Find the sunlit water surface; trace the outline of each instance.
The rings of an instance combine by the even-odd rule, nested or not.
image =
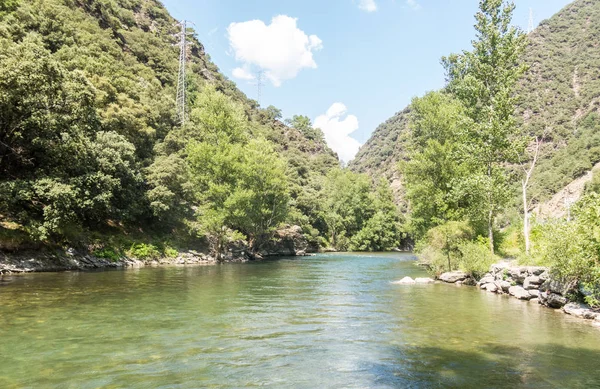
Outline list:
[[[405,276],[425,275],[406,254],[328,254],[315,257],[212,266],[148,268],[136,270],[83,273],[50,273],[2,278],[0,282],[0,388],[396,388],[465,387],[600,388],[600,331],[587,323],[537,305],[486,293],[473,288],[442,284],[406,286],[389,283]]]

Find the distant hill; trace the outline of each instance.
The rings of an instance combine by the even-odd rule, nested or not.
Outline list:
[[[549,19],[542,22],[530,36],[531,41],[524,60],[532,67],[520,84],[522,100],[518,110],[523,131],[535,135],[545,135],[545,143],[541,157],[534,174],[530,195],[539,202],[546,201],[572,181],[587,174],[600,159],[600,0],[576,0]],[[407,107],[379,126],[348,167],[357,172],[366,172],[374,176],[382,175],[389,179],[395,189],[398,201],[402,202],[401,178],[397,170],[398,161],[404,157],[404,144],[408,131],[408,117],[411,107]]]

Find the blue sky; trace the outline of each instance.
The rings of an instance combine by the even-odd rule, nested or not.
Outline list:
[[[439,61],[443,55],[469,48],[474,34],[473,23],[478,1],[472,0],[187,0],[163,0],[164,4],[174,17],[193,21],[198,37],[217,66],[251,98],[257,99],[256,80],[244,79],[256,76],[256,71],[263,70],[264,85],[262,89],[261,106],[272,105],[282,109],[284,118],[297,114],[306,115],[324,129],[328,142],[347,162],[378,125],[408,104],[411,98],[444,86],[444,73]],[[529,18],[529,8],[533,9],[535,26],[568,4],[571,0],[517,0],[513,22],[526,30]]]

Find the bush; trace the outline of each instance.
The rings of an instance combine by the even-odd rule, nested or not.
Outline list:
[[[491,265],[496,262],[498,258],[493,254],[490,251],[488,244],[483,240],[472,242],[464,242],[459,245],[458,249],[461,255],[459,256],[458,263],[458,268],[473,277],[477,279],[479,278],[489,271]]]
[[[458,265],[457,261],[462,255],[459,249],[461,244],[474,238],[474,231],[467,221],[451,221],[428,230],[424,240],[417,245],[417,253],[419,254],[420,262],[427,265],[437,275],[445,271],[451,271],[456,269]]]
[[[107,259],[113,262],[115,262],[119,261],[122,256],[118,251],[113,248],[108,247],[96,250],[92,253],[95,257]]]
[[[533,257],[535,263],[551,267],[554,276],[568,283],[579,283],[584,291],[584,300],[592,306],[600,306],[600,194],[590,193],[577,203],[573,210],[574,220],[570,222],[563,221],[547,224],[537,228],[533,237],[534,246]]]
[[[157,247],[151,244],[140,243],[136,244],[133,244],[127,253],[130,256],[141,260],[156,259],[160,258],[161,254]]]

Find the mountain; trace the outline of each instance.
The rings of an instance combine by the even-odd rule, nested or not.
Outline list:
[[[519,85],[519,90],[522,100],[517,110],[524,133],[544,137],[544,144],[532,180],[530,195],[539,203],[547,201],[571,182],[587,174],[600,159],[600,2],[595,0],[577,0],[567,6],[548,20],[543,21],[535,31],[529,35],[530,43],[524,59],[531,68]],[[402,192],[401,177],[397,170],[398,161],[403,158],[404,144],[409,130],[409,106],[376,128],[372,136],[359,151],[356,157],[349,165],[352,170],[386,177],[395,189],[397,200],[402,203]]]

